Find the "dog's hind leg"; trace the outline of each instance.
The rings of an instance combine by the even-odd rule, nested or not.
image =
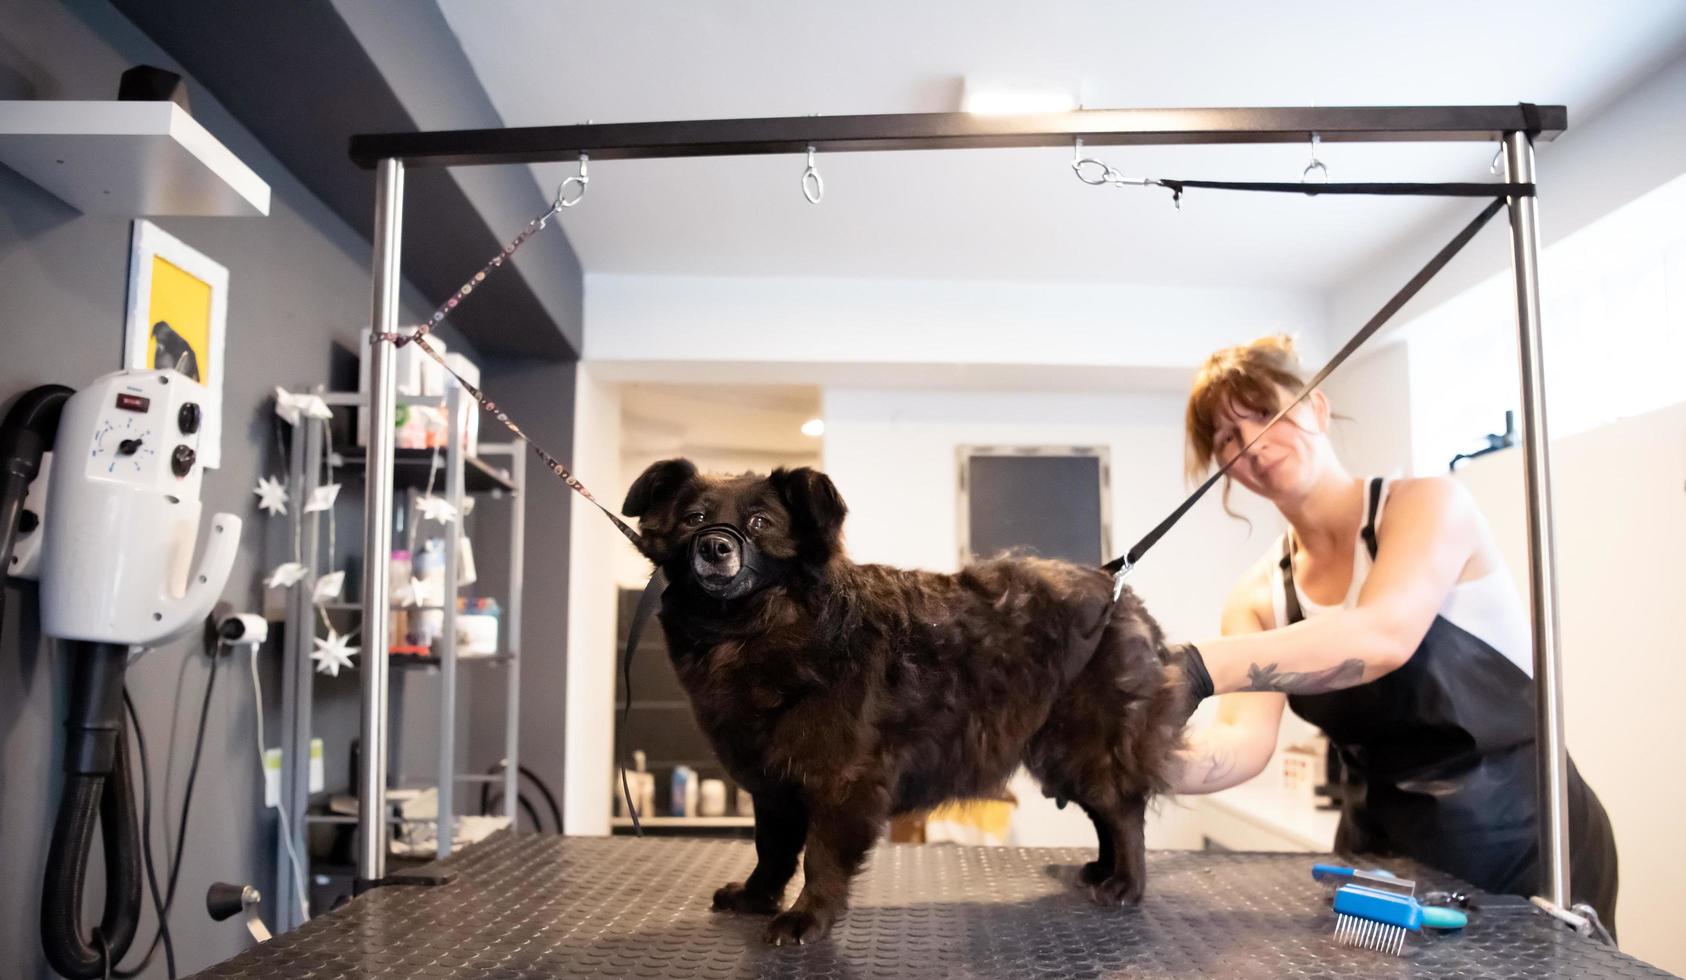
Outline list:
[[[808,830],[807,811],[799,793],[791,788],[754,793],[756,866],[746,881],[729,883],[716,891],[713,898],[713,910],[760,914],[777,914],[787,884],[795,872]]]

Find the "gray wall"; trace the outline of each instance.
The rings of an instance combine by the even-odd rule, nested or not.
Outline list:
[[[269,393],[274,386],[355,385],[356,332],[367,319],[369,245],[306,190],[200,86],[191,90],[195,116],[270,183],[275,196],[269,218],[158,220],[164,229],[230,268],[230,294],[222,469],[206,474],[205,508],[235,512],[247,520],[244,544],[224,597],[237,606],[255,610],[261,603],[260,575],[278,558],[263,545],[273,534],[250,491],[258,476],[277,471]],[[0,320],[0,404],[27,388],[50,381],[79,385],[120,365],[130,227],[127,219],[84,216],[17,174],[0,167],[0,279],[8,298]],[[8,588],[0,653],[0,930],[0,977],[50,976],[38,951],[39,888],[58,790],[67,663],[40,635],[32,594]],[[214,880],[252,882],[267,891],[273,879],[274,824],[261,802],[250,684],[243,660],[224,664],[212,708],[173,926],[180,970],[185,974],[239,952],[250,941],[234,922],[213,923],[201,912],[205,887]],[[0,98],[113,98],[120,71],[138,62],[173,67],[172,60],[109,6],[85,0],[60,5],[28,0],[0,0]],[[170,771],[167,813],[177,810],[207,663],[190,641],[151,651],[133,665],[128,678],[151,748],[155,798],[166,768]],[[354,683],[319,689],[319,710],[355,724]],[[273,640],[263,655],[270,745],[279,743],[274,704],[281,689]],[[571,392],[550,405],[565,415],[571,411]],[[142,918],[141,941],[153,933],[150,907]],[[423,306],[410,290],[407,313],[415,317]],[[163,977],[161,955],[147,977]],[[355,525],[342,524],[341,537],[356,535]],[[569,380],[570,368],[549,368]]]
[[[546,784],[561,805],[564,788],[564,741],[570,490],[533,455],[527,455],[527,498],[525,506],[525,581],[521,656],[520,761]],[[575,394],[575,365],[491,358],[483,367],[484,386],[537,443],[565,462],[573,458],[573,409]],[[504,675],[484,668],[476,668],[468,694],[473,704],[469,764],[482,770],[502,757]],[[507,541],[506,511],[490,505],[476,516],[476,542]],[[479,561],[483,587],[491,594],[508,594],[501,579],[504,564]],[[482,417],[482,439],[504,440],[494,419]],[[548,826],[550,819],[538,792],[529,786],[523,790]],[[606,560],[600,568],[584,570],[587,574],[609,574]]]

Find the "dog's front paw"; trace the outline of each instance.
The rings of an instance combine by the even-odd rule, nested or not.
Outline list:
[[[1096,860],[1086,863],[1081,868],[1078,875],[1079,880],[1082,884],[1091,886],[1099,884],[1111,875],[1113,865]]]
[[[1144,882],[1129,875],[1113,875],[1092,885],[1091,896],[1096,903],[1106,906],[1134,906],[1140,903],[1144,890]]]
[[[713,911],[722,911],[751,914],[774,914],[779,910],[777,897],[747,889],[741,882],[732,882],[718,889],[714,894],[712,907]]]
[[[827,914],[818,914],[813,911],[792,909],[776,916],[769,925],[765,934],[766,941],[774,946],[795,945],[817,942],[829,934],[834,916]]]

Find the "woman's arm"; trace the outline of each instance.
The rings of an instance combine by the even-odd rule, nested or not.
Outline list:
[[[1173,788],[1176,793],[1194,794],[1214,792],[1247,781],[1261,772],[1274,751],[1286,698],[1279,693],[1236,693],[1219,698],[1217,719],[1210,725],[1187,732],[1185,749],[1179,753],[1181,769]],[[1270,608],[1268,567],[1262,566],[1232,593],[1223,614],[1222,629],[1225,635],[1256,634],[1268,628],[1259,610]]]
[[[1197,644],[1216,693],[1241,692],[1319,693],[1350,687],[1373,680],[1402,666],[1416,649],[1480,541],[1483,523],[1465,489],[1447,477],[1398,482],[1390,495],[1385,536],[1379,541],[1377,558],[1356,605],[1280,628],[1251,634],[1225,636]]]

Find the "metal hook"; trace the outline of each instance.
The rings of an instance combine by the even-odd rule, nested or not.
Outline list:
[[[579,159],[579,169],[577,174],[564,179],[559,186],[554,205],[555,209],[570,208],[578,204],[585,196],[589,185],[588,162],[588,154],[581,153]],[[577,193],[571,198],[567,197],[570,184],[578,188]]]
[[[819,205],[823,199],[824,190],[823,179],[817,169],[815,161],[815,148],[811,143],[806,146],[807,166],[802,175],[801,182],[802,193],[807,201],[813,205]]]
[[[1327,166],[1317,158],[1317,148],[1320,141],[1320,135],[1314,132],[1311,136],[1311,150],[1310,161],[1302,172],[1301,181],[1305,183],[1313,170],[1320,171],[1322,182],[1326,182],[1330,179]]]
[[[1078,178],[1090,186],[1099,186],[1107,184],[1119,184],[1127,182],[1120,173],[1108,164],[1096,158],[1082,156],[1083,142],[1082,138],[1075,138],[1073,156],[1071,167]],[[1084,167],[1094,168],[1085,173]]]
[[[1489,166],[1489,174],[1498,176],[1501,172],[1500,164],[1504,153],[1504,148],[1502,144],[1496,149]]]

